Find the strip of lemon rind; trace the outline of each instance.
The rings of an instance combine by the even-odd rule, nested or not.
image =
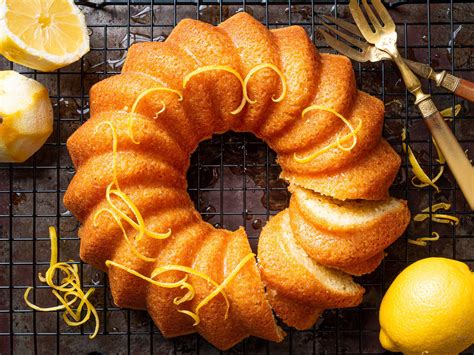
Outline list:
[[[409,161],[412,166],[413,172],[415,176],[411,180],[412,185],[421,188],[431,186],[438,192],[440,191],[436,183],[443,174],[445,169],[444,165],[446,162],[445,158],[435,141],[433,139],[433,143],[437,152],[438,157],[436,160],[441,166],[439,171],[437,175],[431,180],[426,173],[422,169],[413,153],[412,149],[405,143],[406,137],[406,131],[405,127],[402,131],[402,147],[404,152],[408,154]],[[455,107],[454,114],[451,106],[441,111],[440,113],[443,117],[451,120],[455,118],[460,112],[463,107],[459,103]],[[417,178],[420,182],[419,184],[415,181]]]
[[[128,223],[136,230],[139,232],[134,241],[140,241],[144,235],[156,239],[167,239],[171,234],[171,228],[165,233],[159,233],[148,230],[144,220],[139,210],[131,199],[126,194],[121,191],[118,181],[117,172],[117,150],[118,142],[116,130],[113,124],[109,121],[105,121],[100,124],[104,124],[110,127],[113,139],[113,174],[112,183],[107,186],[106,193],[106,199],[113,212],[113,217],[118,224],[124,234],[125,238],[129,243],[132,248],[132,251],[136,256],[145,261],[154,261],[154,260],[145,256],[137,251],[132,245],[124,228],[117,215],[124,219]],[[125,213],[115,206],[111,197],[112,195],[118,197],[130,209],[137,220],[137,223]],[[105,212],[110,212],[111,210],[106,208],[102,208],[95,213],[94,218],[94,226],[98,226],[97,219],[99,215]]]
[[[252,100],[248,95],[248,84],[250,80],[255,73],[259,71],[267,68],[272,70],[279,76],[282,86],[282,90],[280,95],[277,99],[272,95],[272,101],[277,103],[282,101],[286,95],[287,91],[287,84],[284,75],[281,71],[276,65],[269,63],[263,63],[254,67],[249,71],[244,80],[243,84],[244,92],[244,96],[246,100],[249,104],[255,104],[257,100]]]
[[[250,260],[254,259],[255,255],[254,253],[250,253],[244,257],[234,269],[217,288],[202,301],[199,304],[196,308],[195,313],[198,315],[200,309],[206,305],[216,296],[223,291],[225,287],[229,284],[238,273],[246,264]],[[226,310],[225,319],[227,319],[230,305],[228,305]]]
[[[319,105],[311,105],[303,110],[301,115],[302,119],[308,112],[315,110],[320,110],[332,113],[342,120],[347,127],[349,128],[350,132],[342,137],[338,134],[335,142],[332,143],[319,150],[308,155],[304,157],[299,157],[295,152],[293,157],[296,162],[304,164],[310,162],[315,159],[319,156],[323,154],[336,147],[341,150],[346,151],[350,151],[354,148],[357,143],[357,134],[360,130],[362,126],[362,120],[358,118],[358,123],[355,129],[349,121],[342,115],[333,109],[331,108]],[[346,141],[352,137],[352,143],[349,147],[345,147],[341,144]]]
[[[40,307],[29,301],[28,297],[33,287],[29,287],[25,290],[24,297],[25,303],[31,308],[38,311],[47,312],[64,310],[63,317],[66,324],[73,326],[84,324],[90,319],[92,313],[95,319],[95,328],[93,333],[88,336],[92,339],[97,335],[99,328],[99,319],[98,314],[95,308],[87,298],[96,290],[92,287],[84,294],[81,288],[81,283],[77,265],[73,265],[63,262],[58,262],[58,246],[56,229],[51,226],[49,230],[51,248],[50,264],[44,276],[40,272],[38,275],[40,281],[45,283],[52,289],[52,293],[61,304],[53,307]],[[65,276],[61,280],[59,285],[54,283],[54,277],[57,271],[63,272]],[[72,308],[79,299],[80,303],[75,311]],[[86,306],[86,314],[82,316],[84,305]],[[70,315],[74,320],[69,319]]]
[[[156,239],[165,239],[171,236],[171,229],[164,233],[153,232],[146,228],[146,225],[144,219],[139,210],[132,200],[125,194],[121,190],[112,189],[112,185],[110,184],[107,189],[106,194],[106,198],[109,203],[111,208],[123,219],[127,221],[131,226],[139,232],[139,233],[135,240],[138,241],[142,239],[144,235]],[[118,208],[112,201],[112,196],[115,196],[122,200],[132,212],[138,221],[136,222],[132,219],[125,213]]]
[[[134,255],[135,255],[140,259],[146,262],[152,262],[156,261],[156,258],[154,258],[148,257],[140,253],[133,244],[129,237],[127,232],[120,219],[113,210],[107,208],[103,208],[100,210],[94,215],[93,224],[96,228],[98,225],[97,220],[100,214],[105,213],[109,213],[115,221],[121,230],[125,240]]]
[[[440,239],[440,235],[436,232],[432,232],[432,237],[426,237],[416,238],[415,240],[411,239],[408,239],[408,243],[420,246],[426,246],[429,244],[426,242],[430,241],[428,242],[436,241]]]
[[[183,80],[183,88],[187,88],[186,87],[191,78],[199,74],[209,71],[218,70],[225,71],[229,73],[234,75],[239,81],[241,85],[242,89],[242,99],[240,105],[234,110],[229,113],[234,115],[238,114],[242,111],[245,106],[247,102],[245,95],[245,89],[244,80],[238,71],[229,66],[223,65],[211,65],[209,66],[204,66],[197,69],[187,74]]]
[[[438,192],[440,191],[436,183],[444,172],[444,167],[445,159],[438,147],[434,141],[433,142],[437,151],[438,155],[437,161],[441,164],[440,170],[436,176],[432,179],[429,178],[420,165],[413,152],[410,146],[406,142],[406,130],[402,128],[402,149],[408,156],[409,161],[412,168],[413,173],[415,176],[411,179],[411,183],[416,187],[422,188],[423,187],[432,186]],[[413,179],[417,179],[422,183],[416,183]]]
[[[440,223],[448,224],[453,223],[458,226],[460,220],[458,217],[445,214],[433,213],[441,209],[448,210],[451,208],[451,204],[447,203],[438,203],[433,205],[422,210],[421,213],[416,214],[412,219],[417,222],[421,222],[427,219],[430,219],[435,222]]]
[[[450,121],[451,121],[456,117],[458,116],[462,108],[461,104],[456,104],[454,110],[454,115],[453,112],[453,108],[451,107],[449,107],[441,111],[440,112],[440,113],[442,116]]]
[[[193,326],[197,326],[200,322],[199,311],[220,293],[224,297],[226,304],[226,312],[223,318],[227,319],[230,306],[230,304],[224,290],[227,285],[231,282],[242,268],[246,265],[248,261],[254,259],[255,255],[256,254],[250,253],[245,256],[228,276],[224,280],[221,284],[217,284],[209,275],[188,267],[180,265],[167,265],[156,268],[151,274],[150,277],[145,276],[138,272],[128,267],[107,259],[105,264],[109,268],[112,266],[119,268],[150,283],[159,287],[170,288],[176,288],[187,289],[188,291],[184,296],[175,298],[172,302],[176,305],[192,300],[195,295],[195,290],[193,286],[187,282],[187,275],[182,279],[176,282],[171,283],[167,282],[160,282],[153,279],[166,271],[179,271],[194,275],[202,278],[214,286],[214,290],[197,305],[195,312],[183,309],[177,311],[187,315],[194,320]]]
[[[134,102],[130,111],[130,114],[128,124],[129,136],[131,140],[135,144],[139,144],[141,143],[134,138],[133,129],[133,119],[139,104],[143,98],[150,94],[158,91],[172,93],[176,94],[178,97],[178,101],[183,101],[183,96],[181,92],[170,88],[162,87],[156,87],[154,88],[150,88],[140,93]],[[156,115],[157,116],[165,111],[166,105],[162,102],[162,107]]]

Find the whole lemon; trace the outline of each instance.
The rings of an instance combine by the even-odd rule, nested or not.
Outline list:
[[[432,257],[415,262],[400,273],[388,289],[382,301],[379,316],[381,328],[379,339],[382,345],[387,350],[412,354],[456,354],[462,351],[474,343],[474,275],[464,263],[449,259]]]
[[[48,91],[43,85],[14,71],[0,71],[0,163],[9,162],[23,162],[36,152],[45,142],[53,130],[53,110],[51,102],[49,98]]]

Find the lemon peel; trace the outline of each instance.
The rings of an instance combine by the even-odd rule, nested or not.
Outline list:
[[[416,238],[415,240],[411,239],[408,239],[408,243],[420,246],[428,246],[427,241],[436,241],[440,239],[440,235],[436,232],[432,232],[432,237],[424,237]]]
[[[272,95],[272,101],[277,103],[282,101],[286,95],[287,91],[287,85],[286,80],[283,74],[279,68],[275,65],[270,63],[263,63],[254,67],[249,71],[244,80],[243,84],[244,92],[244,96],[246,100],[249,104],[253,104],[257,103],[248,96],[248,84],[253,75],[259,71],[267,68],[272,70],[279,76],[282,86],[282,90],[280,95],[277,99]]]
[[[303,110],[302,115],[301,113],[302,118],[309,112],[315,110],[320,110],[332,113],[343,121],[345,125],[349,128],[350,132],[341,138],[338,133],[336,141],[317,151],[312,153],[307,156],[303,157],[298,157],[296,152],[293,157],[296,162],[301,163],[307,163],[313,160],[324,153],[336,147],[344,151],[349,151],[353,149],[357,143],[357,134],[360,130],[362,126],[362,122],[359,118],[355,129],[350,122],[342,115],[333,109],[324,106],[318,105],[311,105]],[[346,147],[341,144],[346,141],[352,137],[352,145]]]
[[[458,226],[460,220],[458,217],[450,215],[445,214],[433,213],[441,209],[448,210],[451,208],[451,204],[447,203],[438,203],[424,209],[418,214],[413,217],[413,220],[417,222],[421,222],[427,219],[430,219],[435,222],[440,223],[448,224],[453,223]]]
[[[190,301],[195,297],[195,288],[187,281],[188,275],[176,282],[161,282],[154,279],[156,277],[166,272],[173,271],[178,271],[200,277],[216,288],[198,304],[194,312],[182,309],[176,311],[187,315],[194,320],[193,326],[197,326],[200,322],[199,311],[205,306],[214,298],[221,293],[226,303],[226,311],[224,316],[227,320],[230,304],[224,289],[235,277],[242,268],[246,265],[248,261],[254,258],[256,254],[250,253],[245,256],[228,276],[219,284],[212,279],[209,275],[188,267],[180,265],[167,265],[159,267],[153,270],[149,278],[148,277],[128,267],[110,260],[105,263],[107,267],[113,266],[121,269],[150,283],[159,287],[168,288],[177,288],[186,289],[187,293],[180,297],[175,297],[173,301],[174,305],[179,305],[185,302]]]
[[[420,165],[413,152],[410,146],[405,143],[406,139],[406,130],[403,128],[401,138],[402,136],[402,149],[408,156],[409,161],[415,176],[411,180],[412,185],[421,188],[431,186],[438,192],[440,191],[436,183],[443,174],[444,172],[446,160],[435,141],[433,139],[433,143],[437,152],[438,157],[436,160],[441,166],[439,171],[437,175],[432,179],[429,178]],[[420,183],[415,182],[415,179],[419,179]]]
[[[103,208],[99,210],[94,214],[93,221],[95,227],[98,227],[98,216],[104,213],[110,213],[119,226],[125,239],[130,247],[133,254],[142,260],[148,262],[152,262],[156,260],[140,253],[131,242],[121,220],[123,219],[138,232],[135,242],[140,241],[145,236],[155,239],[165,239],[171,236],[171,229],[164,233],[159,233],[151,231],[147,228],[143,217],[137,206],[135,204],[120,188],[117,175],[117,152],[118,140],[116,130],[113,124],[109,121],[103,121],[96,128],[96,132],[100,126],[107,125],[111,129],[113,141],[113,148],[112,146],[113,157],[112,161],[113,167],[113,175],[112,182],[107,187],[105,196],[110,208]],[[136,222],[114,204],[112,197],[114,196],[123,202],[132,213],[136,220]]]
[[[95,326],[94,331],[88,338],[93,339],[99,332],[99,319],[98,314],[95,308],[89,300],[89,298],[96,289],[90,288],[85,294],[81,287],[81,280],[78,274],[78,268],[76,264],[71,264],[64,262],[58,262],[58,249],[56,229],[50,225],[49,232],[51,247],[50,264],[44,276],[40,272],[38,275],[39,280],[45,283],[52,289],[52,293],[61,304],[57,306],[49,307],[40,307],[29,301],[28,297],[33,287],[28,287],[25,291],[23,297],[26,304],[31,308],[38,311],[47,312],[64,310],[63,319],[68,326],[77,326],[86,323],[93,314],[95,321]],[[61,272],[65,275],[61,280],[59,285],[54,283],[54,279],[57,270]],[[78,300],[81,300],[75,311],[72,308]],[[86,314],[82,316],[84,305],[86,308]],[[73,317],[72,321],[69,317]]]
[[[152,262],[156,261],[156,258],[151,258],[144,255],[139,252],[136,248],[131,241],[125,228],[121,220],[112,209],[104,208],[98,212],[94,215],[93,222],[94,227],[98,226],[97,220],[100,214],[105,213],[109,213],[115,221],[121,230],[123,235],[126,242],[133,254],[139,258],[140,259],[146,262]]]
[[[454,115],[453,112],[453,108],[451,107],[449,107],[441,111],[440,112],[440,113],[443,117],[448,119],[450,121],[454,120],[452,119],[458,116],[462,108],[461,104],[456,104],[454,108]]]
[[[423,187],[432,186],[438,192],[440,191],[436,183],[443,174],[445,169],[444,165],[446,161],[444,156],[440,150],[436,142],[433,139],[433,143],[437,153],[438,158],[436,160],[441,166],[439,171],[437,175],[431,180],[425,172],[424,172],[416,158],[413,153],[412,149],[405,143],[406,137],[406,129],[402,129],[402,147],[404,152],[408,154],[409,161],[412,166],[413,172],[415,176],[411,179],[411,183],[416,187],[423,188]],[[459,114],[462,108],[461,104],[456,104],[454,110],[454,114],[451,106],[441,111],[440,113],[443,117],[451,120]],[[415,179],[419,179],[420,183],[416,183]]]
[[[255,257],[255,254],[249,253],[244,257],[234,269],[219,286],[200,303],[196,308],[196,314],[198,314],[199,310],[206,305],[216,296],[223,291],[225,287],[229,284],[238,273],[246,264],[247,262]],[[228,315],[229,306],[228,304],[225,319],[227,319]]]
[[[244,80],[238,71],[229,66],[221,65],[211,65],[207,66],[201,67],[187,74],[183,80],[183,88],[187,88],[186,87],[190,79],[195,76],[204,72],[216,70],[226,71],[227,72],[234,75],[239,81],[242,87],[242,99],[240,104],[235,110],[231,111],[231,114],[235,115],[241,112],[245,106],[247,101],[245,95],[245,89]]]
[[[128,124],[129,135],[131,140],[134,144],[140,144],[140,142],[135,139],[133,133],[133,119],[139,104],[143,98],[152,93],[161,91],[162,92],[175,93],[178,97],[178,101],[183,101],[183,96],[181,92],[170,88],[162,87],[157,87],[155,88],[150,88],[140,93],[134,102],[130,111],[130,115],[129,119]],[[157,118],[160,114],[164,112],[167,106],[162,102],[162,107],[158,113],[157,111],[155,118]]]

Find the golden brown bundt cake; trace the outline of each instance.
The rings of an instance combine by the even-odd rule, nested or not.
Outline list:
[[[130,48],[122,73],[94,85],[90,92],[91,118],[68,139],[67,146],[77,172],[64,196],[64,204],[80,221],[81,259],[108,273],[113,297],[118,306],[147,310],[165,337],[170,337],[197,332],[218,348],[225,350],[251,335],[279,342],[285,336],[273,317],[272,309],[286,324],[302,329],[311,328],[324,308],[355,306],[361,302],[364,289],[353,281],[351,275],[362,275],[375,269],[384,257],[383,250],[402,233],[407,221],[406,204],[394,199],[380,202],[339,202],[335,200],[388,200],[388,189],[398,170],[400,158],[382,138],[383,106],[379,100],[357,90],[350,61],[345,57],[318,53],[303,28],[296,26],[270,30],[245,13],[239,13],[216,27],[187,18],[179,23],[164,43],[136,43]],[[259,243],[259,269],[243,228],[233,232],[216,229],[201,219],[187,193],[186,172],[191,154],[202,140],[229,130],[252,132],[265,140],[276,151],[284,179],[288,181],[293,195],[290,208],[273,217],[263,230]]]

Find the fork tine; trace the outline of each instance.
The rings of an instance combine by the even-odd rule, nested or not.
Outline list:
[[[370,45],[366,42],[361,41],[352,36],[339,30],[324,23],[322,25],[327,29],[332,32],[344,39],[348,42],[359,48],[363,51],[367,50]]]
[[[367,14],[376,32],[381,30],[382,28],[382,26],[379,20],[372,10],[372,9],[368,3],[367,0],[362,0],[362,3]]]
[[[333,36],[323,29],[319,28],[318,31],[323,35],[325,40],[332,48],[356,61],[363,62],[368,61],[368,58],[360,52],[333,37]]]
[[[362,35],[356,25],[353,24],[341,19],[326,15],[322,15],[321,17],[322,17],[327,21],[335,24],[340,27],[357,36],[362,37]]]
[[[396,27],[394,22],[388,11],[385,7],[380,0],[372,0],[372,4],[377,12],[379,16],[384,24],[384,28],[388,31],[395,31]]]
[[[378,38],[378,37],[373,31],[366,19],[365,16],[357,2],[357,0],[350,0],[349,7],[350,10],[356,24],[364,38],[370,43],[375,44]]]

